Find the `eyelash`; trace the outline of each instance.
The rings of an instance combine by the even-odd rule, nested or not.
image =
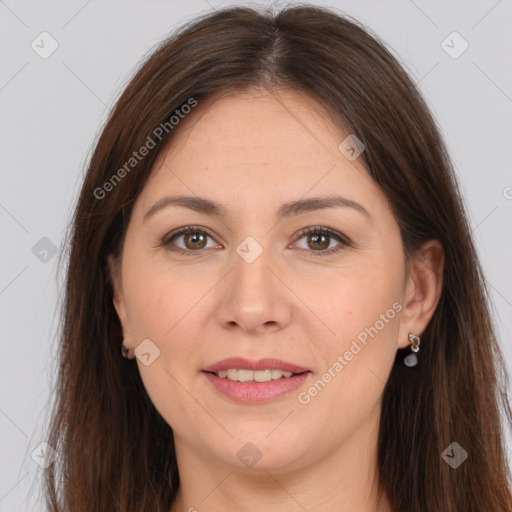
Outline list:
[[[306,228],[298,233],[297,241],[307,235],[313,235],[326,234],[333,238],[337,239],[340,243],[337,247],[330,249],[325,249],[320,251],[304,250],[310,255],[314,257],[321,257],[333,255],[343,250],[347,247],[352,247],[351,242],[344,236],[328,227],[318,226]],[[213,239],[213,236],[204,228],[197,226],[186,226],[166,235],[158,246],[164,247],[168,251],[184,255],[191,256],[202,251],[202,249],[196,251],[190,250],[184,250],[180,248],[171,248],[171,241],[183,234],[192,233],[198,233],[206,235]]]

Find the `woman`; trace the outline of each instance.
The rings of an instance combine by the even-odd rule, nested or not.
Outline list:
[[[49,441],[61,456],[47,471],[47,498],[50,511],[306,510],[369,511],[511,511],[510,479],[500,421],[500,405],[508,422],[512,417],[505,392],[506,376],[489,314],[486,290],[448,155],[434,121],[415,85],[381,42],[357,22],[319,7],[286,7],[275,15],[246,8],[231,8],[209,14],[179,31],[146,60],[117,102],[96,145],[74,215],[63,321],[60,371]]]

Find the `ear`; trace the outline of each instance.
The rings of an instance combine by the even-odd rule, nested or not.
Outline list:
[[[120,263],[113,255],[108,255],[108,264],[113,293],[113,302],[124,333],[128,333],[128,318],[123,292]]]
[[[408,334],[422,335],[435,311],[441,294],[443,282],[443,273],[445,258],[443,247],[438,240],[431,240],[423,244],[412,256],[404,292],[403,305],[398,338],[398,348],[404,348],[410,345]]]

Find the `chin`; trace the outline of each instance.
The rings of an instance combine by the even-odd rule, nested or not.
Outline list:
[[[278,422],[274,422],[273,429],[266,429],[256,432],[252,430],[242,434],[238,433],[233,439],[229,438],[221,445],[217,445],[211,448],[217,458],[222,459],[225,464],[243,471],[258,472],[285,470],[289,471],[298,465],[298,461],[302,459],[309,448],[304,443],[303,436],[285,430],[279,431]]]

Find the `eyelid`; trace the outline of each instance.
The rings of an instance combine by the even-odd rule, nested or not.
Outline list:
[[[316,251],[308,249],[300,249],[310,255],[315,256],[327,256],[335,254],[347,247],[353,247],[351,240],[342,233],[327,226],[315,225],[317,226],[309,226],[297,232],[294,236],[294,241],[292,245],[305,236],[309,234],[314,235],[324,233],[331,237],[336,238],[340,243],[338,247]],[[203,233],[216,242],[216,238],[208,228],[196,225],[188,225],[172,231],[164,236],[158,245],[163,247],[170,252],[179,253],[188,255],[201,254],[206,249],[200,249],[196,251],[179,248],[170,248],[170,241],[189,232],[198,232]]]
[[[202,226],[196,225],[187,225],[176,229],[165,235],[162,239],[162,244],[166,244],[172,239],[177,236],[182,235],[188,232],[203,232],[209,236],[213,239],[215,239],[215,237],[211,231],[207,228]]]
[[[336,238],[341,242],[349,246],[353,246],[351,240],[345,235],[334,229],[330,228],[327,226],[316,225],[318,226],[310,226],[301,230],[294,235],[295,238],[299,239],[306,235],[311,234],[326,233],[332,237]]]
[[[172,240],[190,232],[198,232],[203,233],[209,237],[216,242],[216,238],[208,228],[202,226],[194,225],[188,225],[176,229],[165,235],[161,240],[157,247],[162,247],[166,250],[173,253],[177,253],[187,255],[197,255],[202,254],[205,249],[201,249],[196,251],[183,249],[179,247],[171,248],[171,240]]]

